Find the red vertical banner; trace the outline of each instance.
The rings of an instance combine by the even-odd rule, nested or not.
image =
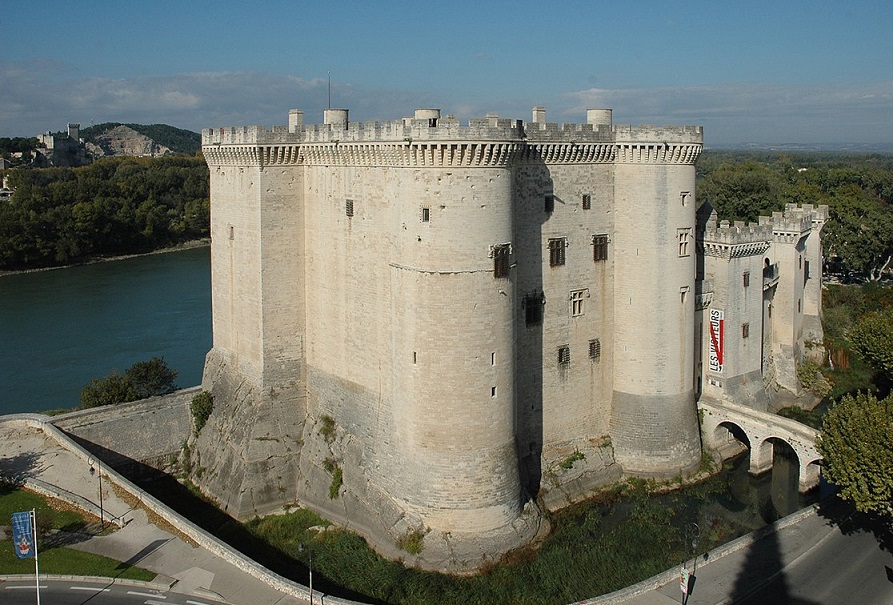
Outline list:
[[[718,373],[723,373],[724,341],[724,314],[722,310],[716,309],[710,309],[709,318],[709,330],[710,340],[709,344],[708,367],[711,372]]]

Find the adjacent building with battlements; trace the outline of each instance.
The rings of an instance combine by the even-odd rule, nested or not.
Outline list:
[[[718,224],[696,212],[695,165],[704,141],[701,127],[614,126],[611,109],[588,110],[585,124],[549,124],[538,106],[530,122],[489,116],[464,123],[435,109],[418,109],[413,117],[385,123],[350,123],[347,110],[326,109],[322,124],[305,124],[301,110],[291,110],[287,126],[204,129],[203,148],[211,173],[213,348],[208,354],[202,386],[215,394],[215,410],[192,448],[197,483],[235,517],[251,517],[299,501],[364,534],[377,549],[425,567],[465,572],[532,538],[542,526],[537,502],[557,507],[622,476],[668,477],[689,475],[700,466],[701,450],[696,402],[699,397],[736,400],[765,410],[778,387],[797,392],[796,369],[807,341],[820,339],[820,233],[827,209],[791,208],[756,225]],[[396,551],[395,543],[416,531],[426,535],[419,556]]]

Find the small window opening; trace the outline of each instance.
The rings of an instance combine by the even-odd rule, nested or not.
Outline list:
[[[750,273],[751,272],[747,271],[742,274],[742,280],[744,289],[745,288],[749,287],[750,283]]]
[[[494,274],[494,278],[505,278],[509,277],[510,263],[510,248],[509,244],[501,244],[493,247]]]
[[[589,341],[589,358],[594,361],[599,361],[601,352],[600,339],[593,339]]]
[[[496,364],[496,352],[492,352],[491,355],[491,366],[495,366]]]
[[[347,199],[345,202],[345,213],[347,217],[354,217],[354,201],[351,199]]]
[[[566,238],[553,238],[548,240],[550,266],[560,266],[565,264],[565,254]]]
[[[605,261],[608,257],[608,235],[604,234],[592,235],[593,251],[593,257],[594,261]]]
[[[582,209],[587,210],[591,209],[591,194],[587,193],[586,193],[582,195]]]
[[[497,396],[497,388],[496,386],[492,386],[491,389],[491,397],[494,398]]]
[[[748,338],[749,336],[749,323],[743,323],[742,326],[742,338]]]
[[[691,228],[677,229],[678,245],[678,257],[686,257],[690,255],[689,248],[691,236]]]
[[[229,240],[234,240],[234,228],[231,224],[229,227]]]
[[[417,364],[417,352],[414,351],[413,354],[413,363],[414,365]]]
[[[570,361],[570,349],[568,345],[565,345],[558,348],[558,364],[561,366],[565,366],[569,365]]]
[[[588,290],[580,290],[570,292],[571,314],[574,317],[582,316],[584,313],[584,301],[588,294]]]
[[[525,313],[525,322],[527,327],[541,325],[543,321],[545,298],[543,292],[538,293],[530,294],[526,295],[522,301],[522,305]]]
[[[421,221],[424,222],[429,222],[430,220],[430,208],[428,207],[422,207],[421,210]]]
[[[437,125],[437,118],[429,118],[428,121],[428,126],[431,127],[436,127]]]
[[[689,201],[690,201],[691,193],[688,191],[683,191],[681,192],[680,193],[681,203],[683,207],[687,206]]]
[[[546,213],[552,213],[554,210],[554,195],[548,194],[550,195],[545,195],[544,200],[544,209]]]

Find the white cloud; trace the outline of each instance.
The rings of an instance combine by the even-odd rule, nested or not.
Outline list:
[[[466,92],[457,90],[436,95],[424,91],[367,89],[343,82],[333,83],[332,106],[349,108],[353,120],[388,120],[410,114],[415,107],[439,107],[463,120],[495,112],[505,117],[529,119],[532,105],[546,105],[550,121],[583,122],[586,108],[605,107],[614,109],[615,123],[652,124],[703,124],[707,144],[810,142],[893,143],[893,81],[862,85],[790,86],[775,84],[738,83],[656,88],[593,88],[534,99],[512,97],[512,90],[495,100],[468,97]],[[79,121],[83,126],[104,122],[164,123],[197,131],[204,127],[262,124],[267,126],[286,123],[289,108],[304,108],[306,122],[319,122],[327,102],[327,79],[247,72],[215,72],[180,74],[168,77],[108,78],[74,79],[62,64],[50,63],[11,64],[0,61],[0,136],[32,136],[42,131],[62,129],[68,121]]]

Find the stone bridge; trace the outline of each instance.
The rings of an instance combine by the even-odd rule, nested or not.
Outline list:
[[[738,442],[748,446],[750,453],[749,473],[756,475],[772,469],[774,444],[780,441],[787,443],[796,454],[799,461],[799,491],[804,492],[819,484],[821,455],[816,451],[816,430],[801,423],[773,414],[758,411],[742,406],[726,402],[720,403],[700,401],[698,405],[701,420],[703,446],[721,451]]]

